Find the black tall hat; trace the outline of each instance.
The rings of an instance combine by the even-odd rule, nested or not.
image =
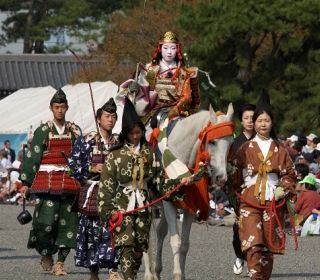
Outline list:
[[[58,90],[53,96],[50,102],[50,104],[55,103],[66,103],[66,104],[68,103],[67,100],[65,92],[60,88]]]
[[[137,114],[133,104],[132,103],[127,96],[125,99],[125,103],[122,118],[122,132],[123,136],[126,136],[132,129],[135,125],[139,125],[140,127],[144,127],[144,125]]]
[[[256,109],[256,111],[266,110],[266,111],[271,113],[272,111],[272,107],[270,103],[270,97],[266,90],[264,88],[261,93],[257,102]]]
[[[100,108],[104,111],[113,114],[111,113],[116,113],[117,109],[116,103],[115,102],[113,98],[112,97]]]

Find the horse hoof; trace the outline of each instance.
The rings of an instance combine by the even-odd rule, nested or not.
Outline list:
[[[148,274],[144,276],[144,280],[158,280],[161,278],[159,278],[155,275],[152,274]]]
[[[173,280],[182,280],[182,275],[177,273],[174,273],[173,276]]]

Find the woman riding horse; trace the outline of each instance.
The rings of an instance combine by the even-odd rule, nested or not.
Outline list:
[[[180,116],[186,117],[194,112],[198,111],[200,103],[199,90],[197,77],[198,69],[195,67],[187,67],[184,61],[180,43],[175,33],[168,31],[162,37],[159,41],[152,57],[152,61],[143,67],[136,81],[130,80],[124,83],[120,87],[124,92],[130,95],[135,95],[135,107],[139,116],[146,116],[146,120],[156,112],[164,108],[170,120],[175,117]]]

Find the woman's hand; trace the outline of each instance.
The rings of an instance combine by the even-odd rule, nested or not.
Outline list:
[[[183,185],[188,185],[190,183],[192,176],[190,176],[188,177],[182,178],[181,183]]]
[[[284,198],[286,195],[286,193],[283,187],[279,186],[274,190],[274,192],[275,200],[277,201]]]

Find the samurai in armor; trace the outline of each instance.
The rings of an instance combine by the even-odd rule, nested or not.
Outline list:
[[[99,132],[92,132],[85,136],[78,136],[71,155],[69,158],[69,165],[72,176],[81,182],[78,204],[78,210],[80,213],[80,219],[76,241],[75,264],[81,267],[90,268],[91,280],[98,279],[99,268],[109,268],[109,279],[120,279],[117,270],[119,255],[112,247],[110,236],[108,228],[105,224],[101,224],[98,212],[97,198],[98,190],[98,185],[105,158],[109,152],[110,148],[115,146],[118,142],[118,135],[111,133],[117,121],[117,106],[111,97],[96,113],[96,120],[99,128]]]
[[[75,124],[65,120],[65,116],[68,109],[68,102],[65,94],[60,88],[51,99],[49,107],[53,114],[53,119],[41,125],[36,129],[29,149],[24,160],[20,178],[24,185],[28,187],[28,191],[37,196],[33,217],[33,221],[28,243],[28,248],[34,248],[42,257],[40,263],[44,271],[50,271],[55,275],[63,275],[67,274],[64,268],[64,262],[70,251],[75,245],[76,230],[78,223],[78,214],[71,211],[71,207],[74,200],[79,191],[79,183],[73,178],[69,176],[67,165],[68,163],[67,158],[77,137],[81,134],[80,128]],[[57,262],[54,265],[53,256],[58,252]]]

